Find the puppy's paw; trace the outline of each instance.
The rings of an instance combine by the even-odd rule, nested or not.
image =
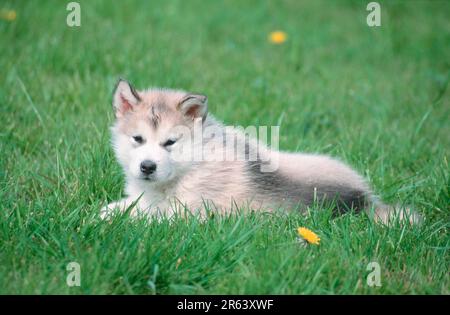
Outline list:
[[[117,212],[121,212],[124,211],[126,203],[125,201],[121,200],[122,201],[114,202],[113,202],[101,208],[100,213],[100,218],[104,220],[108,219],[111,215]]]

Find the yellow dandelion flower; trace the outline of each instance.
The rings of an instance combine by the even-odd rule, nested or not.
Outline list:
[[[281,31],[274,31],[269,34],[269,41],[274,44],[280,44],[284,43],[287,39],[287,35],[285,32]]]
[[[14,21],[15,20],[17,16],[16,11],[12,10],[9,10],[3,9],[1,10],[0,11],[0,18],[4,20],[10,21]]]
[[[297,231],[298,231],[299,236],[301,237],[309,243],[312,244],[319,245],[320,241],[320,239],[317,234],[316,234],[310,230],[304,227],[299,227]]]

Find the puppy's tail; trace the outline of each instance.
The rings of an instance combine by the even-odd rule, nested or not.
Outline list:
[[[372,208],[367,210],[368,214],[376,221],[388,225],[392,224],[397,221],[401,223],[405,223],[406,222],[412,225],[421,224],[424,220],[423,216],[410,207],[386,205],[377,201]]]

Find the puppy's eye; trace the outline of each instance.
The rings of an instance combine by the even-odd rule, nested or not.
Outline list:
[[[163,143],[164,148],[165,147],[168,147],[176,143],[176,140],[172,139],[168,139],[167,141]]]
[[[138,136],[134,136],[132,137],[134,141],[140,144],[143,143],[144,140],[143,140],[142,136],[136,135]]]

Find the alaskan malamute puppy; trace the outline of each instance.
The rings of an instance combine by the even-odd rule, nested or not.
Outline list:
[[[126,81],[120,79],[113,94],[113,106],[116,118],[112,130],[112,142],[116,156],[124,171],[126,178],[126,198],[102,208],[101,214],[103,218],[113,211],[123,211],[130,208],[131,214],[143,213],[152,215],[171,214],[181,206],[201,215],[205,214],[205,207],[223,213],[238,209],[246,209],[270,211],[280,209],[304,211],[315,202],[325,203],[339,213],[351,210],[357,212],[363,210],[386,223],[395,211],[376,200],[364,178],[347,165],[333,158],[324,155],[280,152],[270,148],[238,129],[225,127],[208,113],[207,96],[178,90],[156,89],[137,91]],[[416,220],[417,216],[403,210],[399,215],[407,214],[410,221]]]

